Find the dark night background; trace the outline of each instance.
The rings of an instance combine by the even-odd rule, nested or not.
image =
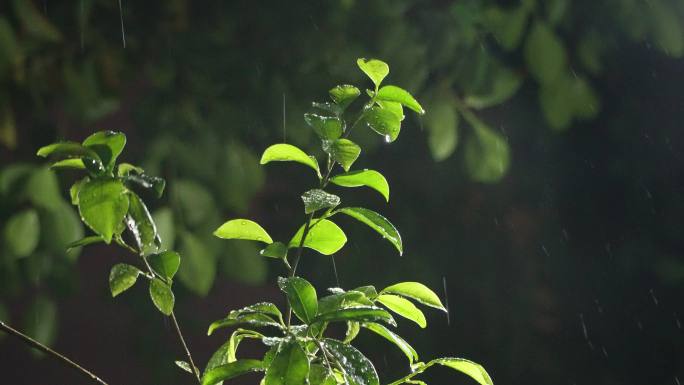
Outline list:
[[[325,99],[328,89],[341,82],[369,86],[355,65],[356,57],[378,57],[390,63],[388,82],[408,89],[427,107],[425,117],[406,116],[399,140],[388,146],[368,129],[354,134],[364,150],[355,167],[381,170],[391,184],[390,204],[369,191],[336,190],[348,204],[367,206],[386,215],[400,229],[406,249],[402,257],[373,233],[349,220],[339,221],[351,241],[335,256],[337,278],[329,257],[305,254],[300,272],[319,288],[373,284],[379,288],[399,281],[420,281],[433,288],[448,304],[450,316],[426,309],[428,329],[418,329],[400,319],[398,328],[425,360],[444,355],[465,357],[483,364],[497,384],[673,384],[684,380],[683,288],[684,142],[681,126],[684,116],[684,3],[678,0],[567,1],[407,0],[254,2],[244,1],[121,1],[90,0],[66,2],[11,0],[0,3],[0,228],[0,317],[82,363],[112,384],[192,383],[172,362],[183,357],[170,324],[151,304],[142,285],[112,301],[106,280],[113,264],[133,257],[116,247],[89,246],[77,256],[64,254],[64,245],[82,236],[85,230],[73,223],[67,191],[77,174],[59,173],[57,183],[35,155],[36,148],[59,139],[81,140],[97,129],[120,130],[129,138],[123,158],[167,179],[168,190],[162,200],[146,197],[156,216],[173,225],[167,238],[185,257],[176,289],[178,316],[200,367],[224,340],[225,333],[206,337],[206,326],[232,309],[263,300],[284,303],[275,281],[282,266],[259,257],[255,244],[214,240],[210,233],[228,217],[253,217],[280,240],[289,236],[303,219],[298,195],[314,183],[310,173],[295,165],[258,166],[258,157],[267,145],[284,140],[314,151],[315,139],[301,117],[312,101]],[[80,384],[84,379],[46,357],[40,358],[9,336],[0,339],[0,384]],[[384,384],[409,370],[400,351],[362,331],[356,345],[374,361]],[[29,210],[38,213],[40,238],[28,255],[16,256],[11,241],[31,236],[6,229],[12,215]],[[423,377],[428,384],[473,383],[467,376],[436,368]],[[462,115],[473,112],[488,134],[484,136]],[[467,103],[473,95],[496,98],[484,107]],[[245,344],[245,357],[263,350],[258,344]],[[477,166],[493,162],[502,167],[483,171]],[[258,383],[254,375],[233,383]]]

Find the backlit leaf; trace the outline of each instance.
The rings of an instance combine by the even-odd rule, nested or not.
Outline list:
[[[342,121],[337,117],[332,117],[324,116],[308,113],[303,115],[307,124],[313,128],[316,133],[321,139],[328,140],[334,140],[339,138],[342,134],[343,129],[342,126]]]
[[[365,170],[353,171],[344,173],[333,176],[330,180],[331,183],[345,187],[354,187],[367,186],[379,192],[388,202],[389,198],[389,186],[387,181],[382,174],[374,170],[363,169]]]
[[[426,320],[423,312],[419,309],[410,301],[398,296],[389,294],[381,294],[375,299],[379,302],[393,312],[416,323],[422,328],[426,328]]]
[[[216,367],[205,373],[202,379],[202,385],[213,385],[225,380],[228,380],[250,372],[263,371],[264,367],[262,362],[258,360],[248,359],[244,359]]]
[[[447,310],[442,304],[438,296],[430,289],[426,286],[418,282],[401,282],[387,287],[381,291],[381,294],[386,293],[395,294],[413,299],[425,305],[445,311]]]
[[[352,85],[339,85],[329,90],[329,93],[333,101],[343,110],[351,104],[360,94],[360,90],[356,87]]]
[[[150,296],[154,304],[159,310],[159,311],[168,316],[172,313],[174,307],[175,299],[174,295],[169,286],[166,283],[156,278],[150,281],[149,290]]]
[[[375,106],[370,109],[365,118],[366,124],[373,130],[384,137],[386,142],[393,142],[398,137],[401,127],[401,121],[399,117],[389,109],[382,108],[378,106]]]
[[[396,345],[406,356],[411,364],[412,364],[419,359],[418,355],[414,349],[402,338],[398,335],[383,325],[381,324],[369,322],[370,323],[363,323],[362,326],[367,329],[381,336]]]
[[[325,209],[335,207],[340,204],[340,199],[337,195],[330,194],[320,189],[314,189],[304,192],[301,197],[304,204],[305,212],[307,214],[317,211],[321,209]]]
[[[334,223],[326,219],[313,219],[310,229],[303,243],[303,247],[310,248],[317,251],[322,254],[327,255],[333,254],[343,247],[347,240],[346,236],[342,230]],[[303,225],[289,242],[289,248],[295,248],[300,246],[301,240],[304,232],[305,226]]]
[[[375,59],[371,59],[359,58],[357,60],[357,64],[362,71],[372,80],[375,85],[377,89],[384,79],[389,73],[389,66],[385,62]]]
[[[348,171],[361,153],[361,148],[355,143],[347,139],[338,139],[325,145],[325,150],[330,154],[332,158],[342,166],[345,171]]]
[[[391,85],[387,85],[380,88],[376,96],[379,100],[395,102],[401,103],[404,106],[422,115],[425,111],[415,98],[411,94],[405,90],[399,87]]]
[[[385,239],[392,243],[399,252],[400,256],[403,252],[403,247],[401,237],[394,225],[381,215],[371,210],[358,207],[350,207],[346,208],[342,208],[335,211],[337,213],[343,213],[367,225],[381,235]]]
[[[317,161],[312,157],[293,145],[281,143],[282,144],[275,144],[267,148],[261,157],[260,164],[266,164],[273,161],[294,161],[308,166],[315,170],[318,176],[320,177],[320,170]]]
[[[217,229],[214,233],[215,236],[224,239],[232,239],[253,240],[263,242],[268,244],[273,243],[273,241],[270,236],[260,225],[253,221],[245,219],[234,219],[226,222]]]

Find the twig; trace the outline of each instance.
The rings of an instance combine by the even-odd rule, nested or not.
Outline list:
[[[12,335],[21,340],[28,345],[47,354],[63,364],[76,370],[81,374],[89,378],[93,381],[102,385],[106,385],[108,384],[96,375],[68,358],[15,329],[11,327],[2,321],[0,321],[0,328],[9,334]]]
[[[176,331],[181,343],[190,362],[191,367],[194,374],[200,384],[201,384],[201,379],[197,368],[193,360],[192,356],[183,336],[181,330],[174,312],[171,312],[171,317],[173,321]]]

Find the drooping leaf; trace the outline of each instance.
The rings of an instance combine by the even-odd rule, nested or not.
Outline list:
[[[417,352],[401,337],[383,325],[377,323],[369,322],[361,324],[363,327],[381,336],[389,341],[395,345],[405,354],[408,359],[411,365],[419,359]]]
[[[141,272],[137,267],[128,264],[120,263],[113,266],[110,272],[109,279],[109,284],[112,297],[115,297],[122,293],[131,287],[136,283],[137,279]]]
[[[206,372],[202,378],[202,385],[213,385],[225,380],[231,379],[247,373],[261,371],[265,370],[262,361],[250,359],[243,359],[216,367]]]
[[[318,115],[316,114],[308,113],[303,115],[307,124],[313,128],[315,132],[321,139],[328,140],[333,140],[337,139],[342,135],[343,129],[342,124],[343,124],[341,119],[337,117],[331,117]]]
[[[351,345],[332,339],[326,339],[322,342],[325,347],[341,366],[344,370],[344,377],[348,385],[379,385],[379,379],[376,371],[371,361],[366,358],[363,354]]]
[[[98,154],[92,150],[78,143],[68,141],[70,142],[61,142],[55,143],[42,147],[37,151],[37,155],[43,157],[55,156],[60,157],[75,158],[88,157],[95,160],[100,161]]]
[[[365,170],[353,171],[344,173],[333,176],[330,180],[331,183],[345,187],[355,187],[366,186],[378,191],[389,202],[389,186],[387,181],[382,174],[374,170],[363,169]]]
[[[177,252],[173,251],[165,251],[158,254],[152,254],[147,258],[149,263],[153,270],[165,278],[172,279],[175,275],[180,265],[181,260],[180,256]]]
[[[187,361],[177,360],[176,359],[175,363],[179,368],[191,374],[194,374],[193,368],[191,366]]]
[[[389,66],[385,62],[375,59],[371,59],[367,60],[364,58],[357,59],[357,64],[362,71],[372,80],[375,85],[377,89],[384,79],[389,73]]]
[[[128,216],[126,222],[128,227],[137,243],[139,249],[145,254],[157,251],[160,241],[157,233],[157,229],[154,221],[146,206],[137,194],[129,192],[129,202]]]
[[[334,102],[336,104],[343,110],[347,108],[360,94],[360,90],[356,87],[352,85],[339,85],[329,90],[329,94]]]
[[[348,171],[359,156],[361,152],[361,148],[355,143],[347,139],[338,139],[324,145],[324,149],[329,153],[332,158],[342,166],[345,171]]]
[[[430,289],[426,286],[418,282],[402,282],[387,287],[381,291],[381,294],[388,293],[395,294],[413,299],[425,305],[439,309],[446,312],[446,308],[442,304],[438,296]]]
[[[97,235],[93,235],[95,236],[89,236],[68,244],[66,249],[68,251],[75,248],[85,246],[96,243],[103,242],[104,242],[104,240],[101,236]]]
[[[318,304],[317,295],[314,287],[305,279],[299,277],[281,278],[278,279],[278,284],[280,288],[286,295],[293,311],[298,318],[307,324],[312,322],[312,321],[318,312]]]
[[[234,219],[226,222],[219,227],[214,233],[215,236],[224,239],[234,239],[253,240],[263,242],[268,244],[273,243],[273,241],[268,233],[257,223],[246,219]]]
[[[228,341],[222,345],[213,353],[208,362],[203,373],[206,374],[213,369],[220,366],[237,361],[236,353],[239,345],[244,338],[255,338],[260,339],[264,337],[262,334],[255,331],[243,329],[238,329],[232,333]]]
[[[481,365],[466,359],[458,358],[441,358],[430,361],[450,368],[451,368],[461,372],[469,376],[482,385],[493,385],[493,381],[487,372]]]
[[[70,169],[81,170],[86,169],[82,159],[78,158],[69,158],[65,159],[55,162],[49,168],[58,170],[61,169]]]
[[[357,306],[355,307],[349,307],[322,313],[315,317],[312,323],[333,322],[347,321],[366,322],[373,322],[382,321],[394,326],[396,323],[390,313],[381,308],[373,306]]]
[[[78,205],[80,214],[85,223],[94,231],[98,234],[101,235],[106,243],[110,243],[112,238],[128,211],[129,205],[129,199],[126,189],[120,180],[114,179],[103,178],[89,181],[82,186],[78,194]]]
[[[390,310],[403,317],[415,322],[417,324],[422,328],[426,328],[426,320],[423,312],[419,309],[410,301],[398,296],[389,294],[381,294],[375,299]]]
[[[347,328],[345,334],[344,343],[349,343],[355,339],[358,334],[360,330],[360,322],[356,321],[348,321],[347,324]]]
[[[335,212],[345,214],[367,225],[380,234],[383,238],[388,240],[398,250],[400,255],[403,253],[403,247],[401,237],[394,225],[381,215],[371,210],[358,207],[349,207],[336,210]]]
[[[296,340],[281,346],[267,370],[264,379],[264,385],[302,385],[306,384],[309,374],[309,361],[305,352]]]
[[[394,112],[389,109],[378,106],[373,106],[366,115],[365,120],[366,124],[377,133],[383,136],[386,142],[392,142],[397,139],[401,128],[401,120]]]
[[[340,204],[340,199],[337,195],[330,194],[320,189],[313,189],[303,193],[301,197],[304,204],[305,212],[307,214],[317,211],[321,209],[333,208]]]
[[[273,258],[283,259],[287,257],[288,247],[281,242],[273,242],[259,252],[263,256]]]
[[[273,161],[294,161],[308,166],[315,170],[320,179],[320,171],[318,163],[314,157],[308,155],[298,148],[292,145],[282,143],[280,144],[275,144],[267,148],[261,157],[260,164],[266,164]]]
[[[83,146],[92,150],[97,153],[104,166],[109,170],[111,170],[126,144],[126,137],[122,132],[106,131],[101,131],[93,134],[86,138],[83,142]]]
[[[347,240],[346,236],[342,230],[334,223],[326,219],[314,219],[311,225],[308,233],[302,245],[302,246],[315,250],[324,255],[332,255],[343,247]],[[288,244],[288,248],[296,248],[300,246],[305,227],[304,224],[293,237]]]
[[[19,257],[25,257],[31,254],[36,248],[40,239],[40,226],[38,214],[35,209],[27,209],[14,215],[7,220],[4,229],[4,243],[13,255]]]
[[[159,279],[155,278],[150,281],[149,290],[150,296],[154,304],[158,309],[159,311],[168,316],[172,313],[174,307],[175,299],[174,295],[169,286],[165,283]]]
[[[415,98],[411,94],[405,90],[399,87],[391,85],[387,85],[380,88],[376,96],[380,100],[400,103],[404,106],[414,111],[419,114],[425,114],[425,111]]]

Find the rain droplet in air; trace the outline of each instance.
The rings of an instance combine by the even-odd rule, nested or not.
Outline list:
[[[385,135],[384,138],[384,139],[386,143],[390,143],[391,141],[391,137],[389,135]]]

